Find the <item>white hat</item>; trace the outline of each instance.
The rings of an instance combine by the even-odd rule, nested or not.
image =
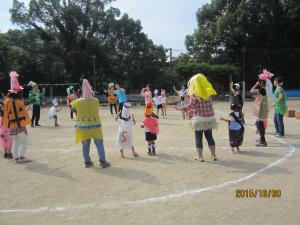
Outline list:
[[[240,84],[238,83],[233,84],[238,87],[240,87]]]
[[[129,119],[130,117],[130,109],[132,106],[129,102],[125,102],[127,103],[124,103],[122,110],[122,112],[121,117],[125,119]]]

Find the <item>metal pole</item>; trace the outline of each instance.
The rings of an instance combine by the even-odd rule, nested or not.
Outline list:
[[[242,81],[243,85],[242,83],[243,87],[243,101],[245,101],[246,95],[246,88],[245,83],[246,85],[245,78],[245,60],[246,48],[244,45],[242,48],[243,60],[242,65],[243,63],[242,68]]]
[[[170,48],[170,70],[172,70],[172,48]]]

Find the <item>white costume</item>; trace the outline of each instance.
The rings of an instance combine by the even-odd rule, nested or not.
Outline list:
[[[152,99],[156,106],[163,104],[162,99],[162,97],[160,96],[156,96],[152,98]]]
[[[56,115],[57,117],[57,111],[56,106],[58,106],[58,103],[56,97],[55,100],[54,98],[52,102],[53,106],[49,109],[48,116],[49,120],[52,120]]]
[[[118,117],[117,121],[119,124],[119,126],[117,136],[117,146],[118,150],[125,150],[130,149],[131,151],[133,144],[133,139],[132,128],[133,122],[132,115],[130,112],[131,104],[129,103],[124,103],[121,116]]]

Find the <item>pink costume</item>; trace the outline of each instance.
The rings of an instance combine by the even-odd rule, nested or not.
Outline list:
[[[7,128],[3,128],[2,125],[3,118],[1,116],[0,118],[0,149],[11,149],[12,145],[12,138],[9,134],[9,130]]]
[[[150,133],[154,134],[158,134],[159,132],[159,130],[158,119],[153,117],[147,118],[148,117],[144,118],[143,122],[144,126],[148,129]]]

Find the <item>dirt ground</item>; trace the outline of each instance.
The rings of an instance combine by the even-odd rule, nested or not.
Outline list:
[[[132,159],[130,152],[126,152],[127,159],[119,159],[119,152],[115,148],[117,124],[109,113],[109,107],[100,107],[107,158],[112,164],[111,168],[101,169],[97,164],[91,168],[85,169],[82,160],[81,146],[74,143],[74,122],[69,117],[69,109],[65,108],[58,114],[61,127],[55,128],[47,118],[47,109],[42,109],[41,128],[29,128],[29,141],[28,156],[34,161],[26,164],[16,164],[12,161],[0,159],[0,225],[104,225],[109,224],[136,225],[174,225],[200,225],[242,225],[300,225],[300,151],[300,121],[293,118],[285,118],[286,138],[276,139],[270,134],[275,132],[270,114],[267,142],[269,146],[265,148],[255,148],[255,141],[258,137],[254,128],[255,118],[251,115],[252,103],[248,101],[245,105],[246,121],[246,132],[241,154],[232,154],[228,152],[228,136],[227,125],[221,121],[218,129],[213,132],[217,147],[218,162],[211,162],[205,140],[204,157],[206,161],[202,163],[194,160],[195,152],[193,133],[188,125],[189,121],[181,119],[181,114],[169,107],[167,117],[159,120],[161,130],[156,144],[158,156],[154,157],[148,156],[144,139],[144,131],[139,127],[143,116],[143,107],[137,107],[133,109],[138,122],[134,129],[134,145],[140,157]],[[236,198],[237,189],[261,189],[281,189],[281,197],[259,197],[259,193],[255,198]],[[215,102],[216,117],[229,114],[228,103]],[[300,110],[300,101],[288,101],[289,108]],[[97,156],[93,143],[91,149],[91,158],[96,164]]]

